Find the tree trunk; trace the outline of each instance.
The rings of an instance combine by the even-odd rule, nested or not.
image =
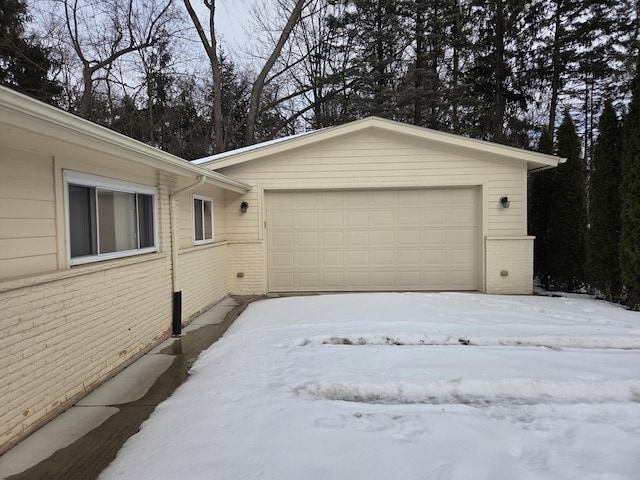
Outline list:
[[[294,27],[301,17],[302,11],[308,0],[297,0],[295,5],[277,42],[267,61],[253,83],[250,100],[249,110],[247,115],[245,140],[247,145],[251,145],[255,143],[255,125],[259,112],[260,101],[264,87],[266,78],[278,58]]]
[[[555,124],[557,113],[557,106],[559,93],[560,73],[560,42],[561,16],[562,0],[557,0],[556,5],[553,46],[552,55],[552,68],[551,91],[551,96],[549,114],[548,130],[552,138],[554,137]]]
[[[504,93],[506,72],[504,55],[505,49],[504,43],[505,37],[505,27],[504,8],[502,0],[495,1],[496,14],[495,35],[494,43],[495,49],[495,80],[494,113],[493,140],[498,143],[505,143],[506,138],[504,129],[505,109],[505,98]]]

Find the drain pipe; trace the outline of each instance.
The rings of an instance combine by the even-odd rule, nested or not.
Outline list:
[[[178,253],[179,247],[178,243],[177,218],[177,206],[176,199],[177,195],[191,191],[203,185],[207,179],[204,175],[199,177],[198,182],[183,188],[170,194],[170,214],[171,236],[172,269],[173,289],[173,301],[172,324],[172,333],[175,337],[181,335],[182,303],[182,293],[180,288],[180,284],[178,262]]]

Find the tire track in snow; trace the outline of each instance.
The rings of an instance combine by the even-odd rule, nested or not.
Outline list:
[[[330,382],[310,383],[298,386],[294,390],[297,395],[310,400],[327,400],[359,403],[396,405],[403,404],[458,404],[476,406],[560,404],[587,404],[640,402],[640,380],[556,382],[544,380],[522,379],[513,379],[501,381],[468,381],[458,379],[430,382],[421,384],[405,383],[387,383],[383,384],[342,382]]]
[[[296,346],[328,345],[369,346],[452,346],[456,345],[477,346],[505,346],[544,347],[552,349],[570,348],[579,349],[607,349],[640,350],[640,337],[628,336],[611,337],[591,336],[547,336],[507,337],[465,337],[446,335],[407,334],[394,336],[381,334],[368,334],[358,335],[349,335],[315,336],[296,341]]]

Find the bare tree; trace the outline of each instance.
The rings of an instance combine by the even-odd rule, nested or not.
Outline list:
[[[97,82],[107,80],[117,61],[130,53],[140,51],[156,44],[164,33],[171,31],[170,25],[174,17],[173,0],[149,0],[142,2],[131,0],[55,0],[60,9],[63,28],[58,32],[66,34],[67,39],[81,66],[81,91],[77,105],[77,113],[86,118],[94,118],[94,90]]]
[[[308,0],[295,0],[286,12],[286,22],[279,30],[280,32],[266,57],[263,65],[252,82],[250,99],[246,119],[240,124],[235,125],[230,131],[225,131],[224,124],[222,103],[223,99],[223,83],[220,58],[221,52],[216,37],[217,33],[215,19],[216,4],[215,0],[202,0],[207,10],[207,24],[203,23],[190,0],[184,0],[185,6],[192,20],[202,44],[210,61],[213,81],[214,125],[213,129],[214,151],[221,152],[226,149],[228,142],[240,129],[245,128],[245,143],[249,145],[255,143],[256,137],[256,122],[261,112],[263,94],[268,84],[273,81],[276,75],[269,76],[281,55],[295,28],[302,18],[303,10],[312,2]],[[275,103],[279,101],[284,99],[277,99]],[[274,100],[269,104],[273,106]]]

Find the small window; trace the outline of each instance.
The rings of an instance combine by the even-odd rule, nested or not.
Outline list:
[[[156,201],[156,189],[152,187],[124,182],[97,176],[65,171],[65,181],[66,189],[68,256],[71,265],[150,252],[157,250],[155,205]]]
[[[198,195],[193,195],[194,232],[194,245],[213,242],[213,202],[211,198]]]

